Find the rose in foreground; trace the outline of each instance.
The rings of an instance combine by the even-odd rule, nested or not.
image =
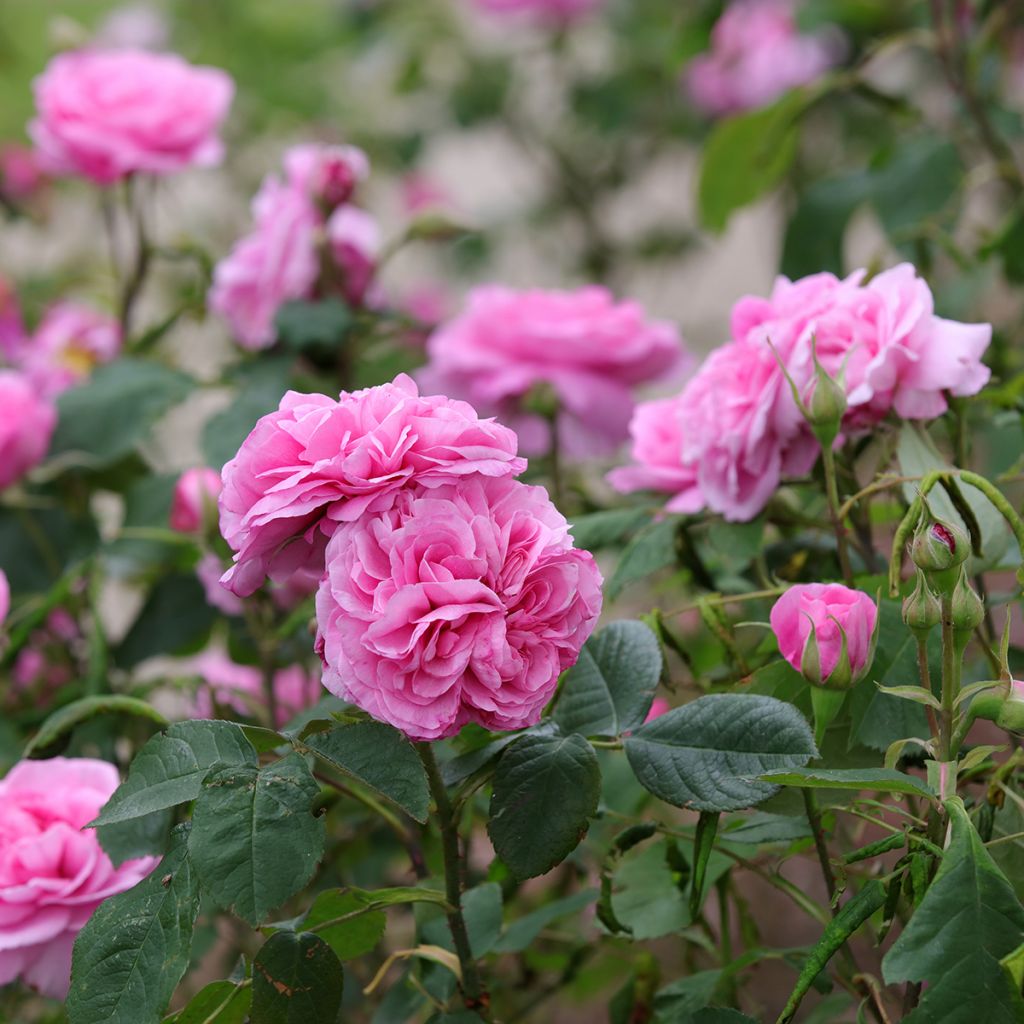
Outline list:
[[[400,492],[390,510],[340,526],[327,549],[327,571],[317,596],[317,650],[323,661],[326,688],[418,740],[452,736],[471,721],[491,730],[512,730],[535,724],[557,687],[559,673],[574,663],[601,609],[601,576],[589,552],[574,549],[566,522],[541,487],[476,475],[434,488],[420,486]]]
[[[28,128],[45,168],[54,173],[84,176],[104,186],[137,172],[161,175],[176,172],[190,166],[209,166],[218,163],[224,150],[218,134],[235,91],[230,76],[216,68],[192,66],[176,55],[134,50],[69,52],[56,56],[34,83],[37,115]]]
[[[70,983],[72,943],[94,910],[106,897],[133,887],[153,869],[156,858],[135,859],[115,868],[100,846],[95,830],[85,829],[120,783],[115,767],[99,760],[55,758],[47,761],[20,761],[0,783],[0,986],[19,979],[48,997],[64,998]]]
[[[240,597],[253,593],[267,575],[282,582],[299,570],[322,572],[325,542],[340,522],[352,521],[365,512],[388,509],[400,489],[415,482],[431,487],[474,474],[493,476],[519,475],[526,462],[516,456],[516,434],[492,420],[479,418],[471,405],[441,396],[421,396],[411,378],[401,374],[394,382],[342,395],[336,400],[323,395],[285,394],[278,411],[262,417],[223,472],[224,489],[220,498],[221,532],[237,555],[223,582]]]
[[[518,290],[491,284],[471,291],[462,314],[437,330],[428,341],[429,364],[419,375],[425,386],[467,399],[478,409],[497,415],[517,431],[524,454],[543,454],[551,448],[551,430],[547,418],[527,409],[527,396],[537,387],[552,388],[557,402],[558,445],[566,452],[581,458],[608,451],[626,439],[634,403],[630,388],[662,377],[681,366],[686,357],[678,331],[668,322],[648,319],[637,302],[617,302],[606,289],[594,286],[572,291]]]
[[[45,457],[57,419],[56,411],[51,403],[40,396],[26,375],[12,370],[0,370],[0,490],[14,483]]]
[[[819,684],[840,683],[847,685],[861,677],[870,666],[877,611],[875,603],[868,595],[839,584],[816,584],[797,584],[789,588],[774,605],[770,615],[770,622],[782,655],[793,668]]]

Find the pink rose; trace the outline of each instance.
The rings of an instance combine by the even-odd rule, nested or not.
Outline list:
[[[454,735],[465,723],[474,722],[490,730],[514,730],[536,723],[557,687],[559,673],[574,663],[601,609],[601,577],[590,554],[573,548],[567,525],[544,491],[512,480],[471,476],[433,488],[417,487],[400,492],[389,510],[339,526],[327,548],[327,571],[317,596],[317,650],[324,662],[324,686],[415,739],[428,740]]]
[[[770,338],[783,358],[791,375],[803,389],[812,381],[811,342],[815,339],[818,356],[826,370],[835,377],[843,366],[849,409],[843,425],[852,430],[873,426],[891,411],[906,419],[935,418],[948,407],[943,390],[959,396],[975,395],[987,383],[991,371],[980,361],[991,340],[990,324],[965,324],[936,317],[931,290],[906,262],[865,281],[866,271],[857,271],[842,281],[830,274],[818,274],[793,282],[779,277],[768,300],[749,296],[737,302],[732,315],[732,329],[735,339],[763,343]]]
[[[217,134],[230,106],[234,88],[231,78],[220,69],[192,66],[176,55],[151,53],[143,50],[74,51],[56,56],[34,83],[37,116],[28,127],[44,167],[54,173],[84,176],[103,186],[135,173],[169,174],[191,166],[209,166],[219,162],[224,148]]]
[[[0,568],[0,625],[1,627],[9,612],[10,608],[11,598],[9,582],[5,573]]]
[[[0,490],[17,481],[46,456],[57,419],[56,411],[51,403],[39,395],[26,375],[13,370],[0,370]]]
[[[682,462],[683,437],[682,432],[683,409],[681,396],[637,404],[629,427],[633,442],[632,455],[635,465],[619,467],[608,473],[607,478],[614,488],[623,493],[650,490],[674,495],[666,505],[667,512],[692,513],[702,510],[705,503],[698,486],[696,466]]]
[[[208,300],[210,308],[228,321],[238,342],[247,349],[263,349],[273,344],[276,335],[274,321],[277,311],[286,301],[310,297],[319,271],[315,238],[318,216],[308,197],[271,176],[265,180],[252,205],[254,224],[252,231],[236,243],[230,254],[216,265]]]
[[[299,570],[322,573],[324,544],[339,522],[352,521],[364,512],[385,510],[395,499],[398,490],[414,482],[434,486],[473,474],[492,476],[516,475],[525,469],[525,460],[516,457],[516,434],[492,420],[480,419],[470,405],[441,396],[420,396],[414,381],[402,374],[394,382],[340,396],[337,401],[323,395],[285,394],[277,411],[261,418],[234,458],[223,468],[224,489],[220,498],[221,532],[236,553],[235,564],[223,580],[239,597],[253,593],[267,575],[282,581]]]
[[[400,183],[402,205],[407,215],[414,216],[429,210],[436,210],[442,208],[450,208],[455,205],[453,199],[445,188],[426,174],[414,171],[403,177]]]
[[[604,4],[604,0],[475,0],[476,6],[481,10],[490,14],[502,16],[524,16],[551,23],[562,24],[578,20],[590,14]]]
[[[0,276],[0,363],[5,362],[15,364],[22,358],[28,341],[17,296],[11,284]]]
[[[856,679],[868,669],[877,614],[876,605],[868,595],[839,584],[801,584],[790,587],[776,602],[770,614],[770,623],[778,641],[780,653],[794,669],[801,672],[807,644],[813,630],[817,642],[820,678],[826,682],[839,663],[844,633],[852,678]]]
[[[429,363],[420,377],[432,387],[465,398],[479,408],[496,414],[519,432],[524,452],[541,455],[551,447],[547,421],[524,410],[522,400],[536,385],[550,385],[560,402],[559,442],[566,452],[581,457],[609,451],[626,438],[633,404],[630,387],[662,377],[679,367],[686,357],[676,328],[665,321],[648,320],[638,303],[629,301],[617,302],[605,288],[593,286],[573,291],[516,290],[492,284],[471,291],[463,313],[438,329],[428,341]]]
[[[46,175],[41,167],[36,152],[27,146],[10,144],[0,147],[0,194],[11,202],[17,204],[26,202],[38,193],[46,183]]]
[[[120,326],[115,318],[78,302],[61,301],[48,308],[34,334],[26,344],[19,364],[41,394],[50,398],[55,397],[84,380],[96,365],[109,362],[119,354],[122,342]]]
[[[654,720],[660,717],[672,709],[671,705],[667,699],[660,697],[656,697],[653,701],[645,720],[645,724]]]
[[[685,79],[692,101],[711,115],[725,115],[768,105],[791,88],[813,82],[842,58],[845,47],[842,35],[836,28],[810,34],[800,34],[794,17],[792,0],[734,0],[725,10],[712,30],[710,51],[691,60],[686,70]]]
[[[157,863],[156,857],[128,861],[116,869],[100,845],[95,831],[82,828],[95,817],[120,783],[116,768],[105,762],[83,758],[69,759],[57,757],[46,761],[20,761],[0,783],[0,986],[18,979],[50,998],[64,999],[70,983],[72,945],[77,935],[98,905],[107,897],[133,887],[150,873]]]
[[[328,240],[335,263],[340,273],[342,293],[351,305],[380,305],[379,297],[374,295],[371,286],[376,270],[376,262],[381,246],[380,231],[376,220],[368,213],[349,204],[335,209],[326,226]]]
[[[220,580],[225,572],[221,560],[214,552],[206,552],[200,559],[195,568],[196,576],[203,588],[207,603],[229,617],[243,615],[244,605],[241,599],[224,587]]]
[[[198,467],[184,471],[176,482],[173,494],[169,522],[172,529],[185,533],[195,533],[202,530],[205,523],[215,515],[217,499],[222,489],[221,475],[209,467]]]
[[[357,185],[369,176],[369,162],[365,153],[359,148],[348,145],[331,146],[318,144],[304,144],[292,148],[285,153],[284,162],[287,181],[290,186],[306,194],[324,210],[331,210],[349,201]]]
[[[193,716],[197,718],[212,718],[218,708],[249,717],[257,717],[266,704],[261,672],[258,668],[233,662],[225,653],[210,649],[187,662],[187,670],[201,678],[205,684],[196,693]],[[303,665],[292,665],[276,670],[274,677],[274,689],[277,706],[277,727],[283,726],[301,712],[315,704],[322,694],[319,672],[311,672]]]

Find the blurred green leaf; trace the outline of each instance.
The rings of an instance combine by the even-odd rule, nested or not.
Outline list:
[[[163,715],[147,702],[125,695],[106,694],[81,698],[59,709],[47,717],[27,745],[24,752],[24,757],[49,757],[63,749],[68,737],[78,726],[99,716],[118,714],[147,719],[159,726],[167,726],[167,721]]]

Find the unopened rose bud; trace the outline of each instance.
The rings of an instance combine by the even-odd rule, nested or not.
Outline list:
[[[951,602],[951,618],[955,634],[961,643],[965,643],[984,619],[985,610],[983,602],[971,586],[967,578],[966,570],[961,566],[959,577],[953,592]]]
[[[356,147],[347,145],[330,146],[314,144],[294,147],[287,152],[284,159],[286,174],[289,184],[306,192],[328,214],[351,199],[357,184],[369,175],[369,162],[364,152]]]
[[[169,520],[172,529],[185,533],[196,533],[201,531],[205,525],[216,521],[216,502],[222,488],[221,475],[209,467],[189,469],[181,475],[175,485]]]
[[[841,383],[829,375],[815,358],[815,378],[811,395],[806,405],[806,418],[816,438],[823,447],[831,447],[839,433],[843,416],[847,409],[847,401],[845,391]]]
[[[958,574],[954,571],[967,560],[969,552],[969,541],[965,532],[955,524],[935,519],[926,513],[916,531],[910,549],[911,558],[915,565],[928,575],[930,583],[941,592],[948,592],[955,584]]]
[[[1005,697],[996,720],[996,724],[1009,731],[1016,733],[1024,733],[1024,682],[1017,680],[1011,680],[1009,692]]]
[[[941,604],[929,586],[924,573],[919,570],[914,591],[903,600],[902,613],[904,622],[915,635],[922,639],[926,638],[928,633],[941,622]]]

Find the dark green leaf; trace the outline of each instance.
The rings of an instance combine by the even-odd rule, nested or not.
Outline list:
[[[606,586],[607,595],[614,599],[627,584],[643,579],[654,572],[674,564],[676,560],[675,535],[679,525],[679,517],[667,516],[634,535],[623,551],[612,575]]]
[[[695,833],[689,910],[691,918],[697,918],[703,905],[706,888],[707,867],[713,848],[720,815],[716,812],[701,812]]]
[[[562,918],[574,914],[587,907],[595,901],[599,894],[597,889],[586,889],[569,896],[554,900],[515,920],[508,926],[493,947],[495,952],[521,952],[531,946],[549,925]]]
[[[771,698],[746,694],[707,695],[664,714],[625,739],[625,749],[629,762],[641,784],[656,796],[676,806],[705,811],[737,810],[760,802],[775,793],[778,787],[757,780],[767,771],[801,766],[817,754],[808,723],[793,706]]]
[[[307,738],[306,745],[329,764],[363,783],[398,806],[420,822],[426,822],[430,803],[429,787],[424,767],[412,744],[394,728],[380,722],[366,721],[337,727],[327,732],[315,733]]]
[[[1024,1017],[1024,1000],[1013,988],[999,961],[1017,948],[1024,932],[1024,909],[1009,884],[982,843],[958,797],[945,803],[951,819],[952,835],[938,871],[913,917],[883,960],[883,975],[888,985],[909,981],[928,982],[918,1007],[904,1019],[905,1024],[972,1024],[983,1006],[986,1024],[1018,1024]]]
[[[935,795],[923,780],[895,770],[866,768],[858,769],[796,768],[762,774],[761,779],[778,785],[845,790],[868,790],[880,792],[899,793],[934,799]]]
[[[309,882],[324,849],[324,822],[313,811],[320,790],[301,755],[293,754],[260,769],[244,765],[219,769],[207,776],[194,808],[190,856],[204,888],[222,908],[231,909],[254,926]]]
[[[764,812],[758,812],[738,822],[735,820],[719,834],[723,841],[748,844],[787,843],[812,836],[810,828],[805,818]]]
[[[310,347],[336,349],[344,344],[346,335],[353,322],[352,313],[344,303],[335,297],[314,301],[298,300],[287,302],[278,309],[275,318],[275,326],[279,340],[288,348],[301,351]]]
[[[159,855],[165,852],[174,818],[170,809],[156,811],[144,816],[110,825],[98,827],[97,833],[101,846],[116,867],[126,861],[148,855]]]
[[[315,934],[283,931],[274,934],[259,951],[253,964],[252,1024],[336,1024],[343,993],[343,971],[341,963],[328,944]]]
[[[895,150],[888,162],[871,172],[870,185],[871,200],[888,233],[898,237],[908,229],[915,229],[942,212],[957,190],[962,178],[962,166],[954,144],[945,139],[932,135],[911,140]]]
[[[869,178],[862,170],[848,174],[816,182],[803,193],[787,227],[783,250],[781,272],[792,279],[827,270],[837,275],[843,275],[843,240],[847,224],[854,210],[869,195]]]
[[[42,757],[53,756],[58,747],[65,745],[69,734],[82,724],[99,716],[118,714],[147,719],[164,727],[168,722],[155,708],[143,701],[129,696],[109,694],[78,699],[58,710],[46,718],[35,735],[25,747],[24,757]]]
[[[230,981],[218,981],[207,985],[195,996],[189,1002],[183,1010],[173,1018],[173,1024],[243,1024],[250,1011],[252,999],[251,987],[247,985],[238,985]]]
[[[668,857],[669,847],[664,841],[639,848],[627,854],[615,869],[612,881],[611,907],[615,917],[621,926],[629,929],[634,940],[649,940],[678,932],[689,924],[691,919],[683,891],[686,875],[670,864]]]
[[[646,509],[628,508],[606,510],[579,516],[571,520],[571,529],[575,547],[594,551],[614,545],[619,544],[650,521],[651,515]]]
[[[386,916],[381,910],[372,910],[367,898],[373,894],[338,889],[321,892],[301,922],[299,930],[316,932],[330,947],[341,961],[361,956],[375,948],[383,936],[386,925]]]
[[[582,736],[543,736],[526,734],[504,751],[495,770],[488,831],[497,853],[517,878],[524,879],[545,873],[567,857],[586,834],[590,819],[596,812],[600,789],[600,771],[594,751]]]
[[[100,541],[92,515],[74,515],[68,510],[59,507],[26,509],[0,507],[0,563],[14,593],[42,593],[55,585],[67,587],[67,569],[93,553]]]
[[[70,1024],[156,1024],[188,966],[193,929],[199,906],[199,888],[187,855],[188,826],[180,826],[175,830],[170,851],[150,876],[130,890],[110,897],[94,912],[75,942],[67,1010]]]
[[[710,1001],[721,977],[721,970],[707,970],[692,974],[668,985],[657,992],[655,999],[655,1007],[659,1024],[690,1024],[691,1015],[704,1009]]]
[[[554,717],[563,732],[614,736],[641,725],[650,708],[662,671],[662,657],[659,643],[651,629],[639,621],[622,621],[609,624],[589,639],[582,649],[577,663],[567,672],[560,691]]]

